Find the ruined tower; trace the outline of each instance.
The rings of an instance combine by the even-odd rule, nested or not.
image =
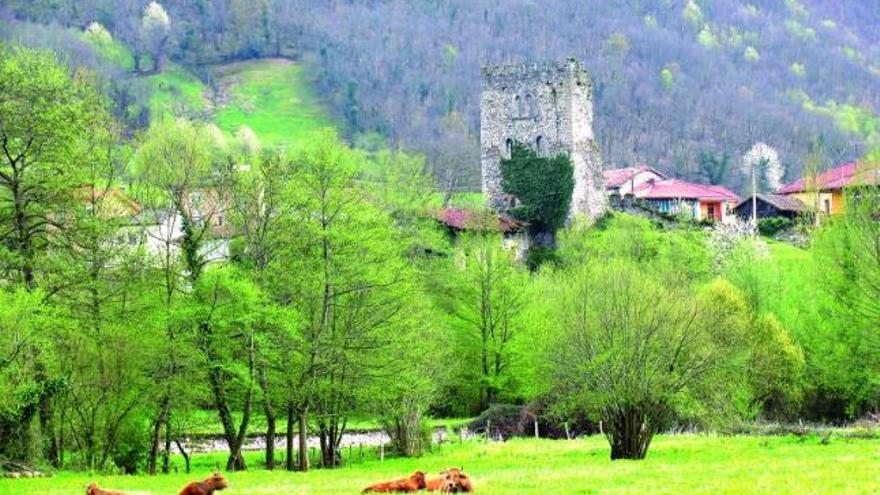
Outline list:
[[[482,190],[492,208],[503,209],[506,203],[501,185],[500,160],[509,157],[514,141],[533,147],[539,154],[548,156],[563,152],[569,153],[574,169],[575,186],[572,196],[570,217],[580,213],[594,220],[605,211],[605,202],[601,158],[592,128],[593,118],[592,85],[588,75],[577,60],[570,58],[565,61],[543,65],[508,65],[483,67],[483,87],[481,101],[481,144]]]

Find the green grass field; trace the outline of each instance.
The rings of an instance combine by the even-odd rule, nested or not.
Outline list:
[[[162,73],[145,76],[152,89],[149,105],[152,116],[157,117],[163,115],[192,115],[202,113],[205,109],[205,95],[206,89],[203,83],[195,76],[176,64],[168,63],[165,69]]]
[[[223,495],[354,494],[372,482],[404,476],[417,469],[435,473],[445,467],[462,466],[474,478],[477,493],[490,494],[790,494],[880,494],[880,440],[832,438],[826,446],[816,436],[798,437],[731,437],[683,435],[657,437],[645,461],[609,461],[606,441],[599,436],[571,441],[525,440],[486,444],[475,441],[462,444],[449,444],[420,459],[401,459],[373,460],[334,470],[315,470],[306,474],[258,470],[229,474],[230,488]],[[112,476],[65,473],[48,479],[0,480],[0,493],[7,495],[48,495],[81,494],[90,480],[105,486],[140,494],[176,494],[188,480],[208,475],[215,464],[222,461],[222,455],[197,456],[194,475],[178,474],[154,477]],[[256,453],[249,458],[253,466],[259,461]]]
[[[222,101],[214,111],[214,120],[221,129],[232,134],[243,125],[250,127],[265,145],[287,144],[294,149],[316,131],[333,125],[317,97],[310,88],[302,67],[284,59],[264,59],[217,66],[213,72],[219,86],[225,89]]]

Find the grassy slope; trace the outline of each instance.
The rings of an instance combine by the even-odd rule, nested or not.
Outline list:
[[[206,89],[203,83],[185,69],[175,64],[169,63],[162,73],[145,76],[152,90],[149,104],[151,113],[154,117],[167,114],[176,115],[191,115],[201,113],[205,108],[204,96]]]
[[[208,116],[222,129],[232,136],[244,124],[252,129],[264,145],[285,145],[295,148],[317,130],[333,126],[333,122],[317,97],[310,89],[306,75],[302,67],[284,59],[261,59],[215,66],[211,70],[218,87],[223,89],[223,97],[215,109],[209,103],[211,92],[203,82],[184,67],[168,61],[162,73],[143,76],[151,88],[149,105],[153,118],[164,115]],[[93,40],[82,34],[82,39],[91,43],[95,51],[111,63],[125,70],[133,70],[134,64],[130,50],[117,41],[103,42]],[[150,64],[148,60],[143,62],[146,67]]]
[[[332,123],[317,97],[311,90],[302,67],[282,59],[267,59],[229,64],[215,68],[214,73],[219,85],[226,88],[226,100],[215,112],[214,119],[218,126],[225,131],[232,133],[243,125],[250,127],[256,134],[264,145],[286,144],[294,148],[319,129],[332,126]]]
[[[608,448],[604,438],[598,436],[575,441],[517,440],[506,443],[447,445],[440,452],[418,459],[374,460],[333,471],[319,470],[305,474],[256,470],[228,475],[232,486],[223,494],[236,495],[313,494],[353,494],[372,482],[403,476],[417,469],[433,473],[450,466],[463,466],[475,480],[477,491],[482,494],[749,494],[874,494],[880,492],[880,478],[876,475],[880,461],[880,441],[832,439],[829,445],[822,445],[816,437],[765,437],[661,436],[655,440],[647,460],[638,462],[620,461],[612,463],[608,458]],[[95,480],[104,485],[137,493],[174,494],[190,479],[205,476],[221,458],[217,456],[196,457],[195,474],[146,477],[95,476],[65,473],[50,479],[18,480],[0,480],[0,492],[9,495],[60,495],[80,492],[87,482]]]

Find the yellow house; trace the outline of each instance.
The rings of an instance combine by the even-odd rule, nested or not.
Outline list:
[[[880,175],[879,167],[853,162],[819,173],[814,177],[802,178],[795,182],[783,186],[777,190],[777,194],[790,196],[799,200],[809,208],[828,215],[843,213],[845,209],[845,190],[849,185],[868,184],[878,184]]]

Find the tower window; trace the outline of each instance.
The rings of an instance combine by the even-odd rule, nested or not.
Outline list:
[[[534,117],[536,114],[535,109],[534,100],[531,94],[527,92],[525,100],[525,106],[524,111],[522,115],[524,117]]]
[[[540,155],[544,155],[545,153],[545,141],[541,135],[536,138],[536,142],[535,146],[536,152]]]
[[[505,144],[505,148],[506,158],[510,158],[512,157],[513,147],[513,143],[512,139],[508,138]]]
[[[513,104],[512,113],[514,117],[520,117],[522,114],[522,103],[520,95],[516,94],[514,97]]]

